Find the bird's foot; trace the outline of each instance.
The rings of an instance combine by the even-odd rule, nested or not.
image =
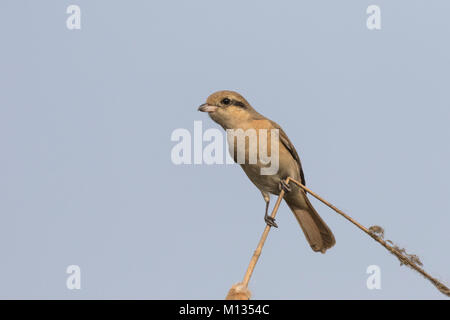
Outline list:
[[[279,186],[280,192],[282,189],[286,193],[291,191],[291,187],[287,184],[285,180],[281,180]]]
[[[265,221],[267,225],[271,226],[272,227],[278,228],[278,226],[275,222],[275,218],[274,218],[270,216],[266,215],[264,218]]]

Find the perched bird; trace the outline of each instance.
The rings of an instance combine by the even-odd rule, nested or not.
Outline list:
[[[305,185],[305,180],[298,154],[288,137],[279,125],[260,114],[237,92],[229,91],[218,91],[209,96],[206,102],[199,107],[198,111],[207,112],[211,118],[226,130],[233,129],[240,129],[244,130],[254,129],[259,137],[262,128],[266,131],[273,129],[278,129],[279,139],[278,155],[279,163],[278,171],[274,174],[268,175],[261,174],[261,168],[268,165],[261,162],[258,154],[256,163],[249,163],[248,159],[252,156],[252,152],[259,152],[259,148],[252,149],[245,143],[245,162],[240,164],[247,176],[261,192],[266,203],[265,214],[264,218],[266,223],[272,226],[278,227],[273,218],[268,215],[268,211],[271,194],[279,195],[282,188],[286,191],[284,199],[294,214],[302,229],[313,251],[324,253],[336,243],[332,232],[313,207],[303,189],[291,182],[288,186],[284,180],[289,176]],[[234,144],[230,153],[236,162],[237,156],[237,144]],[[270,133],[267,138],[270,145]]]

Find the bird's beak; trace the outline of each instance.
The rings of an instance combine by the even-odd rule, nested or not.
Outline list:
[[[205,104],[200,105],[198,109],[198,111],[211,113],[212,112],[216,111],[218,108],[219,107],[212,105],[208,105],[207,103],[203,103]]]

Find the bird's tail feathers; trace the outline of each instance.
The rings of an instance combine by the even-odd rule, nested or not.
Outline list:
[[[331,248],[335,243],[335,239],[333,233],[319,215],[312,205],[304,192],[301,191],[302,195],[293,197],[285,197],[285,200],[291,210],[294,214],[302,229],[308,242],[313,250],[313,251],[325,253],[327,249]],[[304,196],[304,200],[300,198]],[[306,206],[304,205],[306,200]]]

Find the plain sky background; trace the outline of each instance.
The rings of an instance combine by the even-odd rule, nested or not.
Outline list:
[[[224,89],[238,90],[259,112],[281,124],[300,154],[308,186],[366,226],[377,224],[385,228],[387,238],[421,257],[427,272],[450,284],[450,201],[450,78],[450,2],[445,0],[307,1],[105,1],[34,1],[2,0],[0,4],[0,298],[50,298],[223,299],[231,285],[241,280],[264,226],[264,200],[237,165],[174,165],[171,161],[171,133],[177,128],[193,129],[193,121],[202,119],[204,128],[219,127],[196,109],[214,91]],[[338,244],[324,255],[312,252],[290,210],[283,203],[277,217],[279,229],[272,230],[250,284],[255,299],[445,299],[427,280],[403,266],[382,247],[324,205],[311,200],[334,233]],[[381,7],[382,31],[369,31],[366,27],[366,8],[373,3]],[[81,30],[66,29],[66,7],[72,3],[81,6]],[[73,264],[81,266],[81,290],[66,289],[66,267]],[[381,267],[381,290],[366,289],[367,267],[374,264]]]

